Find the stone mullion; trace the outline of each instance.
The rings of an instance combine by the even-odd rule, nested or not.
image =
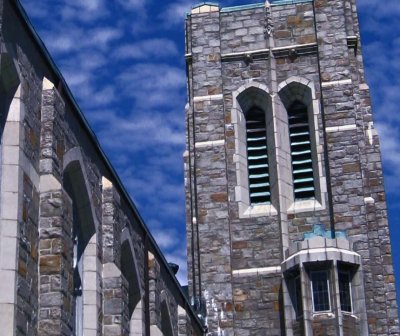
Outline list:
[[[189,336],[192,334],[191,331],[191,321],[189,316],[185,310],[182,307],[178,306],[178,336]]]
[[[110,181],[103,177],[102,182],[103,189],[102,193],[102,224],[101,224],[103,256],[102,292],[103,300],[103,334],[107,335],[124,336],[129,334],[128,299],[128,283],[121,271],[120,238],[122,227],[120,212],[120,196],[118,192]]]
[[[104,267],[103,274],[103,335],[124,336],[129,336],[128,304],[128,288],[129,284],[119,269],[112,264],[108,264]]]
[[[150,326],[156,326],[161,330],[161,306],[159,288],[158,284],[160,277],[160,267],[157,261],[152,253],[148,251],[148,270],[149,292],[149,306],[150,322]]]
[[[42,121],[40,148],[40,192],[39,245],[39,310],[38,335],[70,335],[72,326],[73,304],[72,236],[72,201],[62,187],[61,182],[61,168],[60,151],[58,151],[58,140],[61,134],[60,127],[64,110],[64,103],[52,83],[44,78],[42,97]]]
[[[62,190],[55,190],[40,194],[39,253],[39,335],[70,335],[72,320],[72,294],[73,282],[72,259],[72,202],[66,193]]]
[[[103,250],[102,252],[103,258],[102,260],[103,264],[110,263],[114,263],[120,269],[120,254],[119,249],[120,237],[122,229],[122,223],[120,223],[120,195],[110,181],[103,177],[102,182],[103,189],[102,194],[102,223],[101,227],[102,245]]]

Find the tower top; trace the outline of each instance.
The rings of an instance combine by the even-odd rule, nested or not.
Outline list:
[[[240,5],[228,7],[222,7],[216,2],[203,1],[193,6],[190,13],[193,14],[197,14],[222,11],[220,12],[228,12],[249,9],[266,7],[273,6],[287,5],[301,3],[306,3],[314,1],[312,0],[266,0],[263,2],[251,3],[244,5]]]
[[[191,13],[194,14],[204,13],[213,12],[217,12],[221,9],[220,8],[218,3],[210,2],[205,1],[197,4],[193,6],[192,7]]]

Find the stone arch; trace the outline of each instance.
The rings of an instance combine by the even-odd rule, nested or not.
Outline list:
[[[278,93],[285,107],[295,100],[299,100],[305,103],[310,103],[316,99],[315,87],[314,82],[306,78],[297,76],[293,76],[281,82],[278,86]]]
[[[288,208],[289,212],[297,212],[314,210],[319,209],[324,207],[325,201],[324,193],[326,189],[326,183],[322,171],[322,159],[319,136],[319,127],[320,103],[316,97],[315,86],[312,80],[303,77],[293,76],[278,84],[278,95],[286,113],[285,117],[288,128],[287,114],[292,105],[297,102],[301,103],[306,107],[307,111],[310,134],[311,149],[312,155],[312,165],[315,189],[315,200],[294,200],[294,195],[292,205]],[[290,143],[289,136],[289,131],[282,132],[287,134],[286,142]],[[293,175],[288,183],[293,186]]]
[[[256,108],[262,110],[265,115],[266,141],[268,144],[268,155],[270,162],[270,167],[274,167],[275,158],[274,145],[273,106],[273,99],[266,85],[252,81],[243,85],[232,94],[233,102],[231,113],[231,118],[234,129],[235,143],[235,153],[234,160],[236,167],[236,171],[237,183],[235,193],[239,208],[239,217],[249,217],[262,216],[276,214],[275,206],[277,202],[272,198],[271,204],[251,205],[249,191],[248,161],[247,152],[246,115],[251,109]],[[270,168],[270,180],[276,180],[276,174],[274,170]],[[273,185],[270,190],[274,193]]]
[[[0,105],[0,124],[1,144],[3,141],[3,133],[8,114],[14,111],[11,111],[12,104],[13,100],[17,98],[21,98],[20,78],[16,67],[12,58],[9,54],[2,53],[0,56],[0,98],[1,96]],[[20,118],[17,120],[13,117],[14,122],[15,121],[19,121]]]
[[[22,203],[18,180],[22,175],[18,154],[6,154],[7,153],[16,153],[21,150],[21,145],[20,136],[23,131],[24,107],[21,97],[22,86],[17,65],[11,55],[2,52],[0,55],[0,193],[0,246],[7,246],[7,249],[3,248],[0,251],[0,260],[7,261],[0,264],[0,278],[2,281],[0,284],[0,309],[2,312],[1,322],[8,322],[2,324],[2,333],[6,335],[13,335],[16,328],[16,321],[12,318],[15,314],[15,307],[17,303],[17,265],[19,236],[18,232],[20,227]],[[9,222],[8,226],[16,228],[14,235],[6,234],[3,226],[6,221]],[[2,158],[7,155],[7,162]],[[14,182],[11,184],[6,182],[6,180]]]
[[[160,295],[160,310],[161,324],[160,322],[162,335],[164,336],[173,336],[174,334],[169,305],[169,301],[165,290],[163,290]]]
[[[97,318],[93,319],[93,313],[97,314],[98,309],[97,294],[98,290],[97,285],[97,268],[99,264],[97,254],[97,230],[99,226],[95,213],[88,180],[82,154],[80,148],[77,147],[70,150],[65,154],[63,162],[63,187],[68,194],[72,201],[73,209],[73,233],[74,259],[73,263],[74,271],[74,286],[73,290],[74,304],[73,312],[74,318],[74,333],[77,335],[82,335],[98,329]]]
[[[143,327],[143,309],[142,305],[143,299],[143,292],[140,283],[140,279],[137,264],[137,260],[130,232],[128,228],[123,228],[121,235],[121,271],[128,283],[128,311],[130,330],[130,336],[135,336],[142,335]]]

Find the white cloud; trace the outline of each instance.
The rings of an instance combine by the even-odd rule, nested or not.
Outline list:
[[[104,0],[87,0],[83,1],[79,0],[64,0],[64,7],[61,13],[62,20],[67,21],[76,21],[78,20],[87,23],[94,22],[102,18],[106,17],[110,15],[109,11]]]
[[[175,42],[169,39],[163,38],[156,38],[142,41],[136,43],[128,44],[123,45],[117,48],[113,54],[116,59],[136,59],[161,58],[173,56],[177,55],[178,51]]]
[[[192,6],[193,6],[194,2],[190,0],[182,0],[180,1],[174,1],[173,3],[169,4],[165,10],[165,11],[160,14],[160,17],[163,21],[165,26],[170,27],[179,24],[183,25],[185,14],[190,11]]]
[[[376,124],[378,131],[380,139],[382,155],[385,171],[385,184],[386,190],[389,194],[398,195],[400,186],[400,181],[399,177],[398,168],[400,165],[400,128],[395,124],[391,124],[382,122]]]
[[[103,48],[108,46],[109,43],[120,38],[123,34],[123,30],[112,27],[103,27],[101,28],[97,28],[85,33],[89,36],[87,36],[87,41],[84,45],[93,46],[99,46]]]
[[[172,106],[183,109],[184,107],[176,106],[185,99],[185,94],[184,89],[186,85],[186,77],[183,69],[165,64],[155,63],[137,64],[126,70],[118,77],[122,91],[124,95],[135,99],[136,110],[139,111],[143,109],[148,110],[157,107],[169,108]]]
[[[149,5],[150,0],[118,0],[118,3],[126,9],[132,10],[139,9],[145,7],[145,5]]]

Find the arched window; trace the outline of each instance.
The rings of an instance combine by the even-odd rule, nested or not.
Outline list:
[[[310,135],[310,128],[308,118],[308,113],[307,106],[299,101],[294,101],[288,109],[289,135],[290,139],[292,166],[293,176],[294,196],[295,200],[302,199],[315,198],[315,191],[313,165],[312,150]]]
[[[235,152],[233,157],[236,173],[235,199],[237,203],[240,218],[244,218],[276,215],[279,195],[277,169],[277,160],[275,148],[273,105],[272,97],[264,84],[252,82],[241,87],[233,94],[233,104],[231,112],[231,118],[234,129],[235,143]]]
[[[269,203],[271,199],[269,170],[267,141],[266,136],[266,131],[265,112],[258,108],[252,107],[246,115],[246,133],[247,149],[248,171],[249,184],[250,204],[258,204]]]
[[[96,257],[96,253],[90,252],[94,250],[88,247],[96,246],[96,226],[94,220],[89,194],[86,188],[82,187],[86,185],[84,174],[80,160],[73,160],[66,164],[63,174],[63,187],[71,199],[72,203],[73,225],[73,264],[74,270],[72,300],[72,312],[73,324],[72,322],[73,335],[79,336],[86,334],[88,329],[95,329],[98,323],[87,318],[88,314],[86,314],[91,304],[84,304],[84,302],[94,290],[87,288],[97,284],[90,284],[84,280],[86,275],[91,273],[96,274],[96,271],[90,270],[86,257]],[[64,159],[69,155],[73,156],[73,152],[68,152]]]
[[[73,283],[74,287],[73,292],[73,303],[74,307],[73,311],[74,319],[73,329],[74,335],[83,335],[83,313],[83,296],[82,298],[83,290],[82,282],[83,268],[83,254],[82,237],[78,226],[75,217],[74,221],[73,236],[73,264],[74,270]]]

